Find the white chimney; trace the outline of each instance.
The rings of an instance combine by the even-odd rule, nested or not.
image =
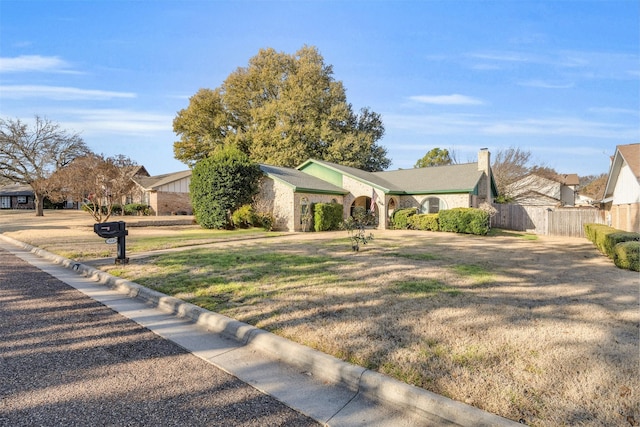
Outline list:
[[[480,202],[484,201],[488,203],[492,203],[491,192],[491,180],[490,151],[486,148],[481,148],[478,154],[478,170],[484,173],[482,178],[481,178],[478,190],[478,195],[481,200]]]

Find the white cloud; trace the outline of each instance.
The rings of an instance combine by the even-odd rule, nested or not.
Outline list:
[[[41,98],[66,101],[73,100],[102,100],[118,98],[136,98],[137,94],[129,92],[120,92],[99,90],[83,89],[68,87],[53,86],[33,85],[15,85],[13,86],[0,86],[0,92],[3,98],[10,99]]]
[[[483,134],[502,135],[535,135],[583,137],[588,138],[621,139],[627,139],[631,140],[637,138],[639,132],[634,127],[611,123],[589,121],[577,118],[566,117],[561,118],[524,119],[518,120],[500,121],[489,124],[479,129]]]
[[[172,124],[174,117],[171,115],[128,110],[112,109],[98,109],[76,110],[64,110],[63,112],[68,118],[64,121],[64,127],[74,129],[84,134],[97,135],[97,134],[104,135],[110,134],[144,136],[151,136],[161,132],[172,132]]]
[[[627,114],[639,116],[640,115],[640,111],[638,110],[622,108],[610,107],[594,107],[587,110],[592,113],[601,114],[608,114],[606,115],[615,114],[622,114],[627,115]]]
[[[637,140],[639,136],[637,127],[632,124],[623,124],[612,122],[599,122],[570,117],[503,119],[489,116],[461,114],[409,115],[389,114],[384,114],[386,127],[389,132],[396,130],[405,133],[410,132],[423,135],[437,135],[466,136],[470,135],[515,137],[531,135],[540,136],[554,136],[596,138],[600,138],[616,140]]]
[[[444,105],[480,105],[484,104],[484,102],[476,98],[458,94],[452,94],[450,95],[426,95],[412,96],[408,98],[412,100],[418,102],[427,104]]]
[[[575,86],[573,83],[557,83],[540,80],[528,80],[530,81],[525,81],[518,83],[520,86],[533,87],[547,89],[569,89]]]
[[[56,56],[24,55],[25,56],[12,57],[0,57],[0,73],[19,72],[46,72],[69,73],[78,73],[78,72],[70,70],[71,66],[68,62],[63,60]]]
[[[636,78],[640,72],[638,67],[637,54],[633,52],[627,53],[559,50],[542,53],[537,53],[514,51],[492,51],[467,53],[463,56],[471,59],[474,63],[468,64],[470,68],[480,70],[500,70],[506,68],[533,66],[541,66],[549,72],[558,73],[569,73],[573,76],[585,79],[607,79],[626,80]]]

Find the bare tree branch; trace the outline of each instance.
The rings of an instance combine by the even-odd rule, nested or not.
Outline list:
[[[36,208],[36,216],[43,216],[43,200],[49,187],[47,180],[55,171],[75,158],[91,152],[78,133],[70,133],[61,129],[59,125],[36,115],[32,127],[18,119],[0,119],[0,177],[3,181],[7,181],[29,185],[34,189]]]

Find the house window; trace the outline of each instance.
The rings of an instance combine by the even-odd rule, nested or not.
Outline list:
[[[308,223],[310,218],[309,202],[308,198],[304,197],[301,200],[301,211],[300,224]]]
[[[17,203],[20,204],[26,204],[27,202],[27,196],[17,196]]]
[[[437,197],[429,197],[422,202],[420,209],[420,213],[437,213],[441,210],[448,209],[445,201]]]

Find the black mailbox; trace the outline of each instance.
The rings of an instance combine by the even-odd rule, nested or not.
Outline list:
[[[122,221],[112,222],[98,223],[94,224],[94,232],[100,237],[108,239],[117,238],[117,253],[116,264],[128,264],[129,260],[126,256],[126,240],[125,236],[129,234],[126,228],[126,223]],[[108,240],[107,243],[112,243],[113,241]]]
[[[94,232],[101,237],[106,238],[110,238],[126,236],[128,233],[126,229],[126,223],[122,221],[112,222],[100,223],[94,224]]]

